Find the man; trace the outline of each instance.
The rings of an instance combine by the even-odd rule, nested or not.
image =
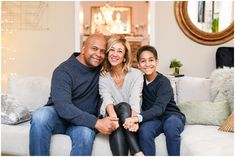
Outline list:
[[[99,119],[97,118],[99,107],[99,98],[98,83],[102,60],[103,62],[106,46],[106,40],[102,34],[94,34],[89,36],[83,45],[81,53],[75,53],[67,60],[58,66],[53,73],[51,85],[51,91],[49,99],[46,105],[40,108],[33,113],[31,121],[30,136],[30,155],[35,155],[40,156],[45,155],[49,155],[51,135],[54,134],[65,134],[69,135],[72,141],[72,149],[69,155],[91,155],[92,151],[93,142],[96,134],[95,129],[104,134],[110,134],[115,128],[114,121],[118,119],[107,118]]]

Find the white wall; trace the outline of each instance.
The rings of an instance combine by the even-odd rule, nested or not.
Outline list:
[[[10,44],[8,42],[8,45],[17,51],[14,54],[15,60],[4,65],[3,60],[8,58],[2,57],[2,73],[13,73],[26,75],[41,76],[51,77],[53,71],[59,64],[65,60],[71,55],[74,50],[75,45],[74,43],[75,39],[74,24],[74,2],[54,2],[50,1],[52,2],[48,2],[48,14],[46,15],[48,19],[48,24],[49,30],[37,31],[23,30],[25,31],[17,31],[11,35],[7,34],[4,37],[2,33],[2,40],[7,39]],[[2,91],[5,91],[7,81],[2,81]],[[7,52],[1,51],[2,54]]]
[[[168,74],[173,72],[169,69],[170,61],[171,59],[175,58],[179,60],[183,63],[183,67],[181,68],[181,72],[187,76],[208,77],[215,68],[216,67],[215,58],[215,54],[218,47],[227,46],[233,46],[234,39],[226,43],[221,45],[211,46],[207,46],[199,44],[193,41],[186,36],[181,30],[177,24],[174,14],[174,2],[170,1],[156,1],[155,4],[156,17],[155,21],[156,43],[154,44],[159,54],[160,63],[158,68],[160,72]]]

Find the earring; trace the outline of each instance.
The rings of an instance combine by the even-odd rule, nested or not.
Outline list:
[[[126,58],[124,58],[123,61],[124,64],[126,62]]]

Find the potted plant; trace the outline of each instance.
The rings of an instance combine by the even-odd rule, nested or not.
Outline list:
[[[174,76],[179,75],[180,66],[181,68],[183,65],[181,62],[175,59],[174,59],[172,60],[171,60],[170,64],[170,68],[174,68],[174,73],[173,74]]]

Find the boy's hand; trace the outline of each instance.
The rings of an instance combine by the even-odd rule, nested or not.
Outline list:
[[[139,125],[140,124],[136,123],[134,124],[130,127],[127,129],[131,132],[135,132],[139,129]]]
[[[130,131],[134,132],[138,130],[139,129],[138,118],[136,117],[130,117],[125,119],[125,123],[123,124],[124,128],[129,130]]]

